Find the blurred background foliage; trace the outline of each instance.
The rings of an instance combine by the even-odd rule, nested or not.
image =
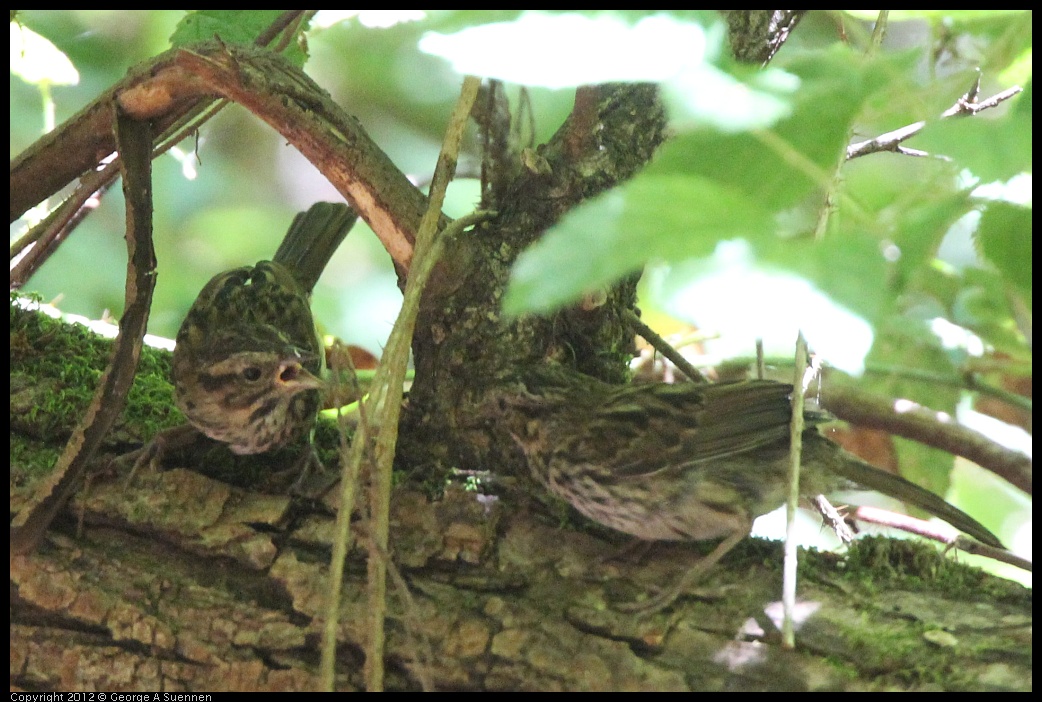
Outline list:
[[[1007,445],[1030,452],[1030,419],[984,410],[959,388],[959,378],[972,369],[994,386],[1031,396],[1031,15],[1028,11],[891,11],[886,38],[877,52],[869,47],[875,12],[810,12],[764,72],[733,64],[719,16],[703,11],[542,13],[529,11],[319,12],[297,52],[308,73],[361,122],[402,171],[424,184],[433,170],[444,126],[464,71],[504,79],[517,109],[519,82],[529,90],[524,136],[537,146],[555,132],[573,105],[574,85],[611,80],[653,80],[663,85],[675,136],[641,176],[572,212],[520,260],[505,304],[510,313],[548,310],[646,265],[640,301],[646,318],[664,333],[700,330],[709,359],[749,355],[755,337],[764,337],[769,354],[789,355],[797,326],[807,331],[812,347],[834,365],[863,376],[870,389],[955,414]],[[248,111],[231,104],[189,141],[154,163],[155,233],[159,276],[149,331],[171,338],[199,289],[216,271],[270,257],[294,213],[321,199],[341,199],[312,166]],[[178,43],[251,30],[273,11],[29,11],[12,21],[11,157],[125,75],[128,68]],[[122,312],[125,250],[122,197],[114,189],[27,286],[66,311],[93,317]],[[390,260],[361,223],[338,252],[314,293],[315,314],[326,331],[379,354],[401,302]],[[937,455],[901,441],[901,468],[939,491],[954,483],[953,501],[988,499],[992,518],[982,520],[1008,541],[1024,540],[1026,497],[973,467],[936,470]],[[848,162],[832,182],[844,145],[927,119],[924,133],[905,144],[948,159],[880,153]],[[478,142],[472,133],[445,211],[456,217],[477,205]],[[980,69],[982,99],[1017,84],[1025,92],[972,118],[937,120],[972,85]],[[51,70],[18,52],[23,26],[48,39],[69,64]],[[819,221],[825,189],[834,187],[836,209],[826,223]]]

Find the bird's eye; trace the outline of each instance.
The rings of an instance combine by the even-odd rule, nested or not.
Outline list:
[[[259,380],[262,374],[260,368],[256,366],[248,366],[242,370],[241,374],[244,379],[251,382]]]

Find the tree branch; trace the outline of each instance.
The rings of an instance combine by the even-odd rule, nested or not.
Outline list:
[[[822,392],[822,406],[837,417],[866,428],[879,429],[935,447],[970,460],[1030,494],[1032,481],[1032,460],[1020,452],[1005,449],[974,430],[955,423],[951,417],[902,400],[895,404],[892,399],[874,396],[839,382],[824,382]]]
[[[927,125],[927,121],[919,121],[868,140],[852,144],[847,148],[846,160],[850,160],[873,153],[890,152],[913,156],[930,156],[927,152],[902,146],[903,142],[918,134]],[[1023,91],[1020,86],[1013,86],[981,102],[975,101],[980,81],[979,75],[975,86],[957,100],[954,105],[941,114],[942,119],[960,116],[970,116],[993,107]],[[948,158],[937,154],[936,158]]]
[[[241,104],[270,125],[314,164],[371,227],[402,272],[407,271],[412,255],[416,232],[428,201],[371,139],[359,122],[333,101],[327,93],[302,71],[278,55],[248,47],[216,45],[212,43],[180,51],[175,58],[176,66],[217,94]]]

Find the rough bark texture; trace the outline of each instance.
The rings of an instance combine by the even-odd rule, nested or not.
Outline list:
[[[740,61],[761,64],[768,62],[785,42],[791,32],[806,13],[806,10],[731,10],[722,12],[728,24],[732,52]]]
[[[716,690],[1023,689],[1030,688],[1030,596],[1026,591],[949,562],[924,547],[881,542],[861,544],[846,561],[827,556],[812,557],[801,582],[802,620],[796,652],[779,648],[776,627],[780,548],[751,541],[732,555],[697,592],[670,611],[647,619],[617,612],[612,605],[673,580],[697,558],[697,549],[669,546],[644,563],[628,558],[608,560],[618,547],[610,535],[582,533],[512,505],[487,508],[470,493],[452,491],[434,504],[418,493],[398,491],[394,504],[394,562],[410,595],[392,590],[388,642],[388,689],[640,689]],[[312,688],[332,522],[329,514],[294,511],[288,499],[235,489],[185,469],[140,476],[132,486],[97,480],[73,509],[83,516],[83,532],[74,536],[75,519],[59,524],[39,553],[12,560],[12,684],[30,690],[279,690]],[[338,688],[358,689],[366,612],[364,565],[357,551],[350,558],[341,623]]]
[[[730,554],[693,593],[663,613],[643,619],[615,608],[673,583],[707,548],[660,544],[642,558],[619,554],[625,538],[550,509],[506,483],[497,501],[455,487],[436,500],[408,488],[397,489],[392,506],[392,576],[388,629],[388,689],[533,689],[848,690],[874,689],[1021,690],[1031,688],[1031,592],[958,564],[927,546],[878,539],[859,544],[845,557],[808,555],[803,562],[800,589],[802,619],[795,652],[781,650],[775,625],[780,585],[780,546],[750,539]],[[87,484],[36,553],[11,559],[11,686],[26,690],[180,691],[312,689],[316,686],[317,651],[335,505],[302,504],[254,489],[256,477],[233,466],[219,481],[198,472],[210,459],[160,473],[144,470],[129,482],[101,457]],[[12,513],[22,507],[91,397],[90,379],[104,364],[108,342],[16,310],[12,315]],[[356,546],[349,558],[339,636],[338,689],[359,689],[367,618],[364,548]],[[141,422],[174,423],[162,354],[149,353],[131,396],[127,420],[113,433],[113,452],[155,431]],[[336,449],[335,431],[320,431],[322,453]],[[267,471],[293,462],[291,453],[257,469]],[[365,543],[365,520],[354,524],[359,543]]]
[[[398,492],[394,505],[394,559],[410,594],[406,603],[392,590],[388,642],[388,689],[465,689],[826,690],[901,689],[1021,690],[1031,688],[1030,596],[1026,592],[951,563],[921,547],[881,543],[861,544],[849,560],[813,556],[801,583],[802,621],[795,652],[780,649],[776,627],[780,549],[752,542],[733,554],[696,593],[667,613],[644,619],[615,611],[610,604],[672,580],[697,558],[694,550],[673,546],[642,565],[629,559],[605,560],[618,546],[598,536],[559,527],[531,513],[486,509],[469,493],[453,492],[434,505],[417,493]],[[41,552],[12,561],[11,675],[14,686],[32,690],[279,690],[312,688],[331,526],[328,515],[292,515],[285,499],[236,490],[186,470],[144,477],[129,491],[118,483],[95,486],[81,503],[87,528],[73,537],[71,522],[60,526]],[[340,628],[339,689],[358,689],[365,632],[364,567],[356,553],[351,559]]]
[[[488,419],[479,414],[476,399],[487,388],[527,365],[552,358],[595,377],[619,383],[626,378],[628,361],[633,355],[633,336],[621,314],[635,305],[635,277],[606,292],[603,304],[571,307],[548,317],[526,316],[510,323],[502,319],[499,306],[511,266],[520,251],[575,205],[631,176],[647,162],[664,136],[665,119],[654,85],[616,85],[582,90],[577,103],[585,101],[549,143],[540,147],[537,156],[544,169],[516,168],[517,175],[493,189],[503,194],[482,205],[499,212],[493,223],[451,243],[426,293],[413,344],[416,372],[404,421],[399,462],[413,471],[426,466],[483,468],[491,458],[484,450],[489,441],[482,430]]]

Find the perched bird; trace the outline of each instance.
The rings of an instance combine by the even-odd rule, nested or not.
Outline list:
[[[491,411],[519,444],[535,479],[591,520],[645,540],[725,540],[707,559],[709,567],[748,533],[754,519],[786,503],[792,385],[764,380],[714,384],[639,384],[618,387],[551,367],[529,372],[522,384],[493,392]],[[902,478],[869,465],[820,435],[814,427],[828,417],[809,411],[803,440],[801,492],[808,495],[830,492],[852,482],[915,505],[989,545],[1001,547],[999,540],[979,523],[938,496]]]
[[[358,217],[346,204],[318,203],[296,216],[272,261],[264,261],[218,274],[200,292],[179,330],[171,364],[176,403],[193,427],[213,439],[225,443],[237,454],[257,454],[282,447],[311,430],[319,407],[323,354],[310,309],[310,293],[327,263]]]

